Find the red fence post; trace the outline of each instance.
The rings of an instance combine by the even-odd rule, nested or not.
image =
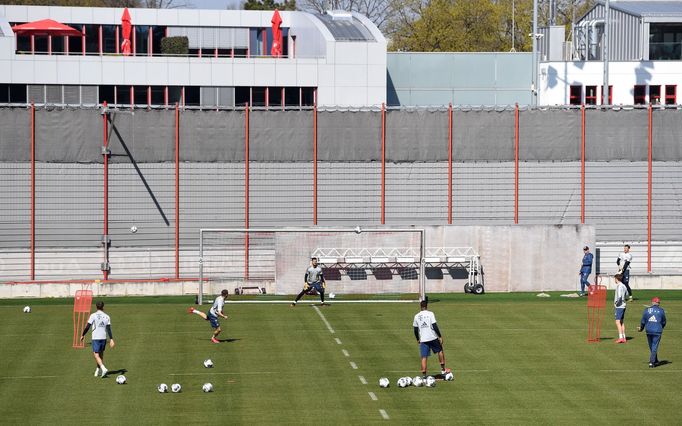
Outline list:
[[[453,149],[452,132],[453,118],[452,103],[449,103],[448,112],[448,176],[448,224],[452,224],[452,201],[453,203],[452,194],[452,171]]]
[[[30,249],[30,279],[35,281],[35,206],[36,202],[35,191],[35,106],[33,102],[31,104],[31,212]]]
[[[515,105],[515,178],[514,201],[514,223],[518,224],[519,217],[518,219],[519,198],[518,196],[519,182],[519,111],[518,102]]]
[[[318,176],[317,171],[317,105],[315,104],[313,108],[313,224],[317,225],[318,222],[317,217],[317,184],[318,184],[317,180]]]
[[[245,228],[249,229],[249,114],[250,108],[248,102],[246,103],[245,118],[245,194]],[[247,231],[245,238],[245,279],[249,279],[249,236]]]
[[[648,209],[647,216],[648,220],[647,227],[647,272],[651,273],[652,270],[651,265],[651,242],[652,220],[652,163],[653,133],[652,110],[653,112],[651,102],[648,107],[648,192]]]
[[[106,100],[103,104],[103,148],[102,152],[103,158],[103,235],[102,239],[103,249],[103,261],[102,270],[104,280],[107,280],[109,276],[109,247],[108,224],[108,156],[108,117],[107,104]]]
[[[180,275],[180,266],[179,243],[179,225],[180,221],[179,212],[179,142],[179,106],[176,102],[175,109],[175,278],[178,279]]]
[[[386,104],[382,103],[381,110],[381,224],[385,224],[385,105]]]
[[[585,107],[583,103],[581,106],[581,224],[585,224],[585,149],[586,145],[585,132]]]

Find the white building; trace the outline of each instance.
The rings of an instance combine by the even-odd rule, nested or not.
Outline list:
[[[98,104],[104,101],[120,105],[175,105],[213,107],[266,106],[274,108],[287,106],[358,106],[379,105],[386,101],[386,40],[376,26],[364,16],[342,12],[319,15],[303,12],[282,12],[283,56],[271,57],[273,12],[223,10],[129,9],[133,28],[131,38],[133,53],[130,57],[121,55],[123,9],[32,6],[0,6],[0,103]],[[84,34],[80,37],[16,36],[11,26],[49,18],[74,28]],[[165,36],[187,35],[190,50],[186,56],[161,55],[161,41]]]
[[[572,42],[564,43],[563,27],[552,27],[544,33],[540,52],[538,105],[587,104],[640,105],[651,104],[679,105],[678,87],[682,87],[682,1],[654,1],[610,0],[608,36],[608,82],[610,89],[610,102],[605,102],[602,96],[604,83],[604,35],[606,11],[605,2],[602,0],[574,25]]]

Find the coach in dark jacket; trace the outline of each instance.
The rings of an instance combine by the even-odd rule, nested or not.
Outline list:
[[[646,330],[647,338],[650,351],[650,356],[649,367],[652,368],[658,366],[659,362],[657,356],[658,347],[659,345],[663,330],[666,324],[666,317],[664,309],[660,307],[660,298],[654,297],[652,300],[652,307],[645,308],[638,331]]]

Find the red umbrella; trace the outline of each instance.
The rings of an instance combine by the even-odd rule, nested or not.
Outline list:
[[[45,19],[39,21],[18,25],[12,27],[13,31],[18,35],[25,36],[45,36],[49,35],[58,36],[82,36],[81,32],[69,26],[50,19]]]
[[[128,9],[126,8],[123,13],[122,18],[122,33],[123,39],[121,47],[122,55],[127,56],[131,54],[131,43],[130,39],[132,27],[131,22],[131,18]]]
[[[271,20],[272,26],[273,42],[271,50],[271,55],[277,57],[282,57],[282,35],[280,26],[282,22],[280,15],[277,9],[275,9],[273,16]]]

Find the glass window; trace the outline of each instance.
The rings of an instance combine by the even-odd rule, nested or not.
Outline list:
[[[264,87],[253,87],[252,90],[252,105],[257,107],[261,107],[266,105],[266,98],[265,94],[266,92],[266,88]]]
[[[99,54],[99,25],[85,25],[86,37],[85,43],[86,45],[86,54]]]
[[[185,86],[185,105],[190,106],[200,106],[201,97],[200,96],[200,86]]]
[[[668,105],[672,105],[676,104],[676,85],[666,85],[665,88],[665,104]]]
[[[111,85],[103,85],[99,87],[99,98],[98,102],[101,103],[106,102],[111,105],[115,104],[115,98],[114,96],[115,86]]]
[[[250,102],[250,87],[235,87],[235,106],[242,107],[246,105],[246,104]]]
[[[260,29],[256,28],[251,28],[249,32],[249,48],[250,52],[249,52],[251,56],[258,56],[262,54],[262,42],[261,33]]]
[[[17,38],[17,52],[31,53],[31,37],[21,36]]]
[[[131,102],[131,90],[130,86],[116,86],[116,98],[117,104],[124,105],[129,105]]]
[[[644,85],[635,85],[634,88],[634,104],[637,105],[642,105],[646,104],[646,86]]]
[[[585,99],[585,104],[590,105],[596,105],[597,103],[597,86],[586,86]]]
[[[300,106],[300,88],[296,87],[285,87],[285,106],[290,107],[288,106],[293,106],[297,107]]]
[[[10,85],[8,84],[0,84],[0,103],[8,103],[9,101],[9,89]]]
[[[148,105],[148,86],[134,86],[134,103],[137,105]]]
[[[161,40],[165,37],[166,31],[166,27],[154,26],[152,29],[152,44],[153,54],[157,55],[161,53]]]
[[[282,94],[282,87],[270,87],[269,90],[269,105],[272,107],[281,107],[283,99]]]
[[[47,54],[48,50],[48,37],[46,36],[37,36],[33,39],[35,39],[35,53],[38,54]]]
[[[656,105],[661,104],[661,86],[659,85],[652,85],[650,86],[649,87],[649,102]]]
[[[571,87],[570,85],[570,90],[569,101],[570,105],[581,105],[582,103],[582,86],[580,85],[572,85]]]
[[[678,23],[651,23],[649,34],[649,60],[678,60],[682,59],[682,24]]]
[[[314,106],[315,100],[315,88],[309,87],[304,87],[303,89],[302,87],[301,100],[301,104],[304,106]]]
[[[148,52],[148,43],[149,27],[145,25],[138,26],[134,26],[135,35],[136,39],[136,55],[146,55]]]
[[[11,103],[27,103],[27,85],[23,84],[10,84],[9,91],[9,97]]]
[[[83,37],[78,37],[70,36],[68,41],[69,47],[69,53],[70,55],[77,54],[82,54],[82,43]],[[73,27],[79,30],[79,32],[82,28],[82,25],[74,25]]]
[[[165,86],[151,86],[151,105],[161,106],[165,105]]]
[[[234,49],[234,57],[246,57],[248,53],[247,50],[248,49]]]
[[[182,103],[182,87],[180,86],[169,86],[168,89],[168,104],[174,106],[176,103],[181,105]]]
[[[102,35],[103,45],[103,53],[116,53],[116,25],[103,25],[102,27],[103,37]]]
[[[289,29],[287,28],[282,28],[282,56],[284,57],[288,57],[288,37]]]
[[[52,37],[52,53],[55,54],[63,54],[64,52],[64,37],[60,36],[55,36],[57,37]]]

